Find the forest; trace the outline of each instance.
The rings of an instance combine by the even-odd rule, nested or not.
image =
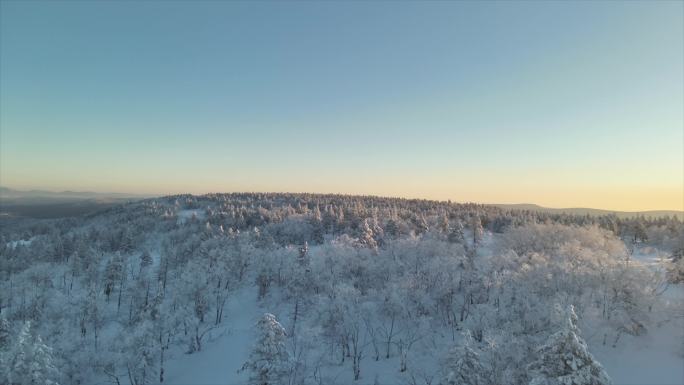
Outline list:
[[[684,225],[678,217],[631,217],[576,215],[500,208],[486,205],[364,196],[266,193],[234,193],[230,194],[180,195],[133,201],[85,216],[51,219],[2,219],[0,242],[0,385],[95,384],[136,385],[177,383],[176,372],[187,360],[223,343],[222,384],[279,385],[337,384],[492,385],[610,384],[614,375],[591,351],[594,346],[609,352],[627,349],[626,339],[644,339],[667,330],[677,330],[684,320],[683,296],[672,298],[684,281]],[[203,369],[186,364],[185,368],[199,378]],[[684,361],[684,345],[680,342],[675,361]],[[245,343],[226,344],[238,333]],[[249,306],[230,307],[234,301]],[[682,334],[668,336],[682,341]],[[244,320],[247,331],[237,326]]]

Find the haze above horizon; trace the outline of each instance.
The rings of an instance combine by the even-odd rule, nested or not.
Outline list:
[[[532,202],[545,207],[588,207],[621,211],[684,210],[684,3],[680,2],[315,2],[4,2],[0,3],[0,185],[14,188],[156,194],[256,191],[362,194],[488,203]]]

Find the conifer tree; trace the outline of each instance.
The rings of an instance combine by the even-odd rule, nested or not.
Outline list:
[[[0,353],[9,350],[10,344],[10,334],[11,336],[10,326],[9,322],[4,316],[0,315]]]
[[[359,238],[359,243],[363,246],[374,250],[378,246],[376,240],[375,240],[373,231],[370,226],[368,219],[365,219],[362,224],[361,228],[361,232]]]
[[[256,324],[256,330],[258,337],[257,341],[250,355],[248,360],[243,366],[241,370],[246,370],[250,372],[249,385],[279,385],[287,383],[287,376],[289,357],[285,344],[287,335],[284,329],[273,314],[266,313]]]
[[[448,238],[449,242],[463,244],[465,244],[465,240],[464,231],[463,225],[461,221],[457,219],[454,223],[449,234]]]
[[[484,231],[480,217],[476,214],[471,217],[471,226],[473,233],[473,247],[477,247],[481,243],[484,233]]]
[[[528,385],[610,385],[611,381],[601,364],[589,353],[587,345],[581,337],[577,324],[578,318],[571,304],[565,313],[565,319],[561,326],[561,330],[551,335],[546,344],[538,349],[538,358],[528,368],[534,375]],[[563,313],[557,308],[556,313]]]
[[[4,365],[7,370],[6,377],[7,384],[18,385],[58,385],[57,380],[59,373],[54,363],[54,358],[52,353],[52,349],[43,342],[40,336],[33,336],[30,323],[27,321],[22,328],[9,355]]]
[[[482,363],[482,359],[478,351],[472,346],[473,341],[469,333],[466,333],[465,340],[461,346],[452,349],[447,359],[447,365],[446,376],[442,382],[443,385],[488,385],[487,370]]]
[[[11,341],[10,338],[10,324],[4,316],[0,315],[0,368],[4,368],[8,365],[10,345]],[[4,375],[0,374],[0,381],[4,381]]]

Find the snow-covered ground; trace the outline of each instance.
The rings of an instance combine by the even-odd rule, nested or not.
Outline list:
[[[247,377],[246,373],[237,371],[248,358],[253,341],[253,326],[261,315],[266,311],[257,305],[256,296],[256,288],[242,291],[230,300],[227,309],[226,323],[229,327],[214,332],[214,339],[207,342],[202,352],[190,355],[186,354],[179,348],[173,352],[173,358],[168,362],[166,383],[173,385],[202,384],[216,384],[229,385],[246,383]],[[616,385],[684,385],[684,359],[682,355],[684,348],[684,318],[678,318],[673,318],[656,329],[652,329],[646,335],[635,337],[628,335],[623,335],[617,348],[613,348],[609,342],[605,347],[599,337],[588,340],[592,353],[604,366]],[[367,384],[376,382],[380,384],[402,384],[408,381],[407,374],[398,372],[399,364],[397,356],[387,360],[375,361],[369,357],[362,362],[362,377],[357,384]],[[343,365],[326,366],[325,370],[330,384],[353,384],[350,363]],[[678,285],[669,288],[668,293],[679,299],[684,299],[684,286]],[[413,362],[415,368],[432,364]],[[425,359],[430,360],[429,354]]]
[[[603,345],[601,339],[597,337],[588,341],[593,354],[605,367],[616,385],[647,385],[684,384],[684,285],[669,285],[661,297],[663,301],[661,306],[653,310],[653,317],[657,326],[652,328],[644,335],[636,337],[627,334],[623,335],[617,347],[613,348],[610,343]],[[662,273],[667,254],[650,247],[636,249],[633,255],[634,260]]]
[[[168,362],[167,373],[165,383],[172,385],[203,384],[218,384],[229,385],[246,383],[247,375],[238,371],[247,358],[253,342],[252,329],[258,318],[264,312],[259,309],[256,297],[256,290],[251,288],[238,292],[235,296],[231,297],[226,305],[224,323],[229,326],[213,331],[213,340],[209,339],[202,351],[194,354],[186,354],[179,348],[172,352],[173,356]]]
[[[616,348],[612,347],[610,343],[603,346],[600,337],[588,341],[591,350],[594,355],[604,366],[616,385],[645,385],[684,384],[684,319],[681,305],[684,298],[684,286],[678,285],[669,287],[667,294],[677,299],[679,303],[678,307],[659,309],[663,312],[657,316],[663,320],[663,324],[656,328],[652,328],[644,335],[636,337],[624,334]],[[672,301],[670,305],[675,306],[676,302]],[[674,313],[679,309],[679,315]]]
[[[249,287],[239,291],[230,299],[226,306],[224,323],[226,327],[215,330],[201,352],[187,355],[181,347],[176,347],[172,352],[172,357],[167,363],[165,383],[171,385],[184,385],[195,384],[208,385],[213,384],[230,385],[247,384],[248,374],[239,370],[248,358],[254,339],[254,325],[265,312],[273,312],[273,309],[263,309],[256,297],[257,287]],[[354,382],[350,358],[345,364],[335,363],[321,368],[322,376],[326,378],[326,385],[355,384],[359,385],[372,384],[387,385],[407,383],[408,373],[401,373],[399,369],[400,365],[398,357],[394,356],[389,359],[381,359],[377,361],[367,356],[362,363],[362,375],[359,381]],[[415,356],[422,356],[421,361],[409,361],[409,367],[420,368],[428,368],[427,373],[436,368],[436,360],[430,357],[429,347],[416,348]],[[419,375],[422,371],[414,370],[413,375]]]

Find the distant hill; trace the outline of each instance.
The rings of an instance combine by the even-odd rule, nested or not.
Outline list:
[[[7,217],[52,218],[78,216],[100,210],[129,201],[141,199],[148,196],[138,194],[110,193],[64,191],[58,192],[39,190],[22,191],[0,186],[0,216]]]
[[[29,202],[44,201],[48,201],[52,203],[56,201],[91,200],[116,200],[136,198],[137,199],[149,196],[138,194],[114,193],[86,192],[68,191],[57,192],[41,190],[29,190],[27,191],[17,190],[5,187],[0,187],[0,199],[6,202],[19,200]]]
[[[53,218],[85,214],[129,201],[153,197],[149,195],[120,193],[65,191],[56,192],[43,190],[31,190],[27,191],[17,190],[5,187],[0,187],[0,215],[39,218]],[[684,211],[670,210],[657,210],[634,212],[617,211],[588,208],[549,208],[533,204],[487,204],[509,210],[524,210],[554,213],[564,213],[578,215],[601,215],[614,214],[622,219],[641,215],[648,217],[677,216],[680,220],[684,220]]]
[[[614,214],[618,217],[623,218],[628,218],[638,216],[650,217],[677,216],[680,220],[684,220],[684,211],[670,210],[661,210],[639,211],[632,212],[607,210],[588,208],[549,208],[533,204],[490,204],[493,206],[511,210],[524,210],[554,213],[564,213],[578,215],[591,215],[595,216],[602,215]]]

